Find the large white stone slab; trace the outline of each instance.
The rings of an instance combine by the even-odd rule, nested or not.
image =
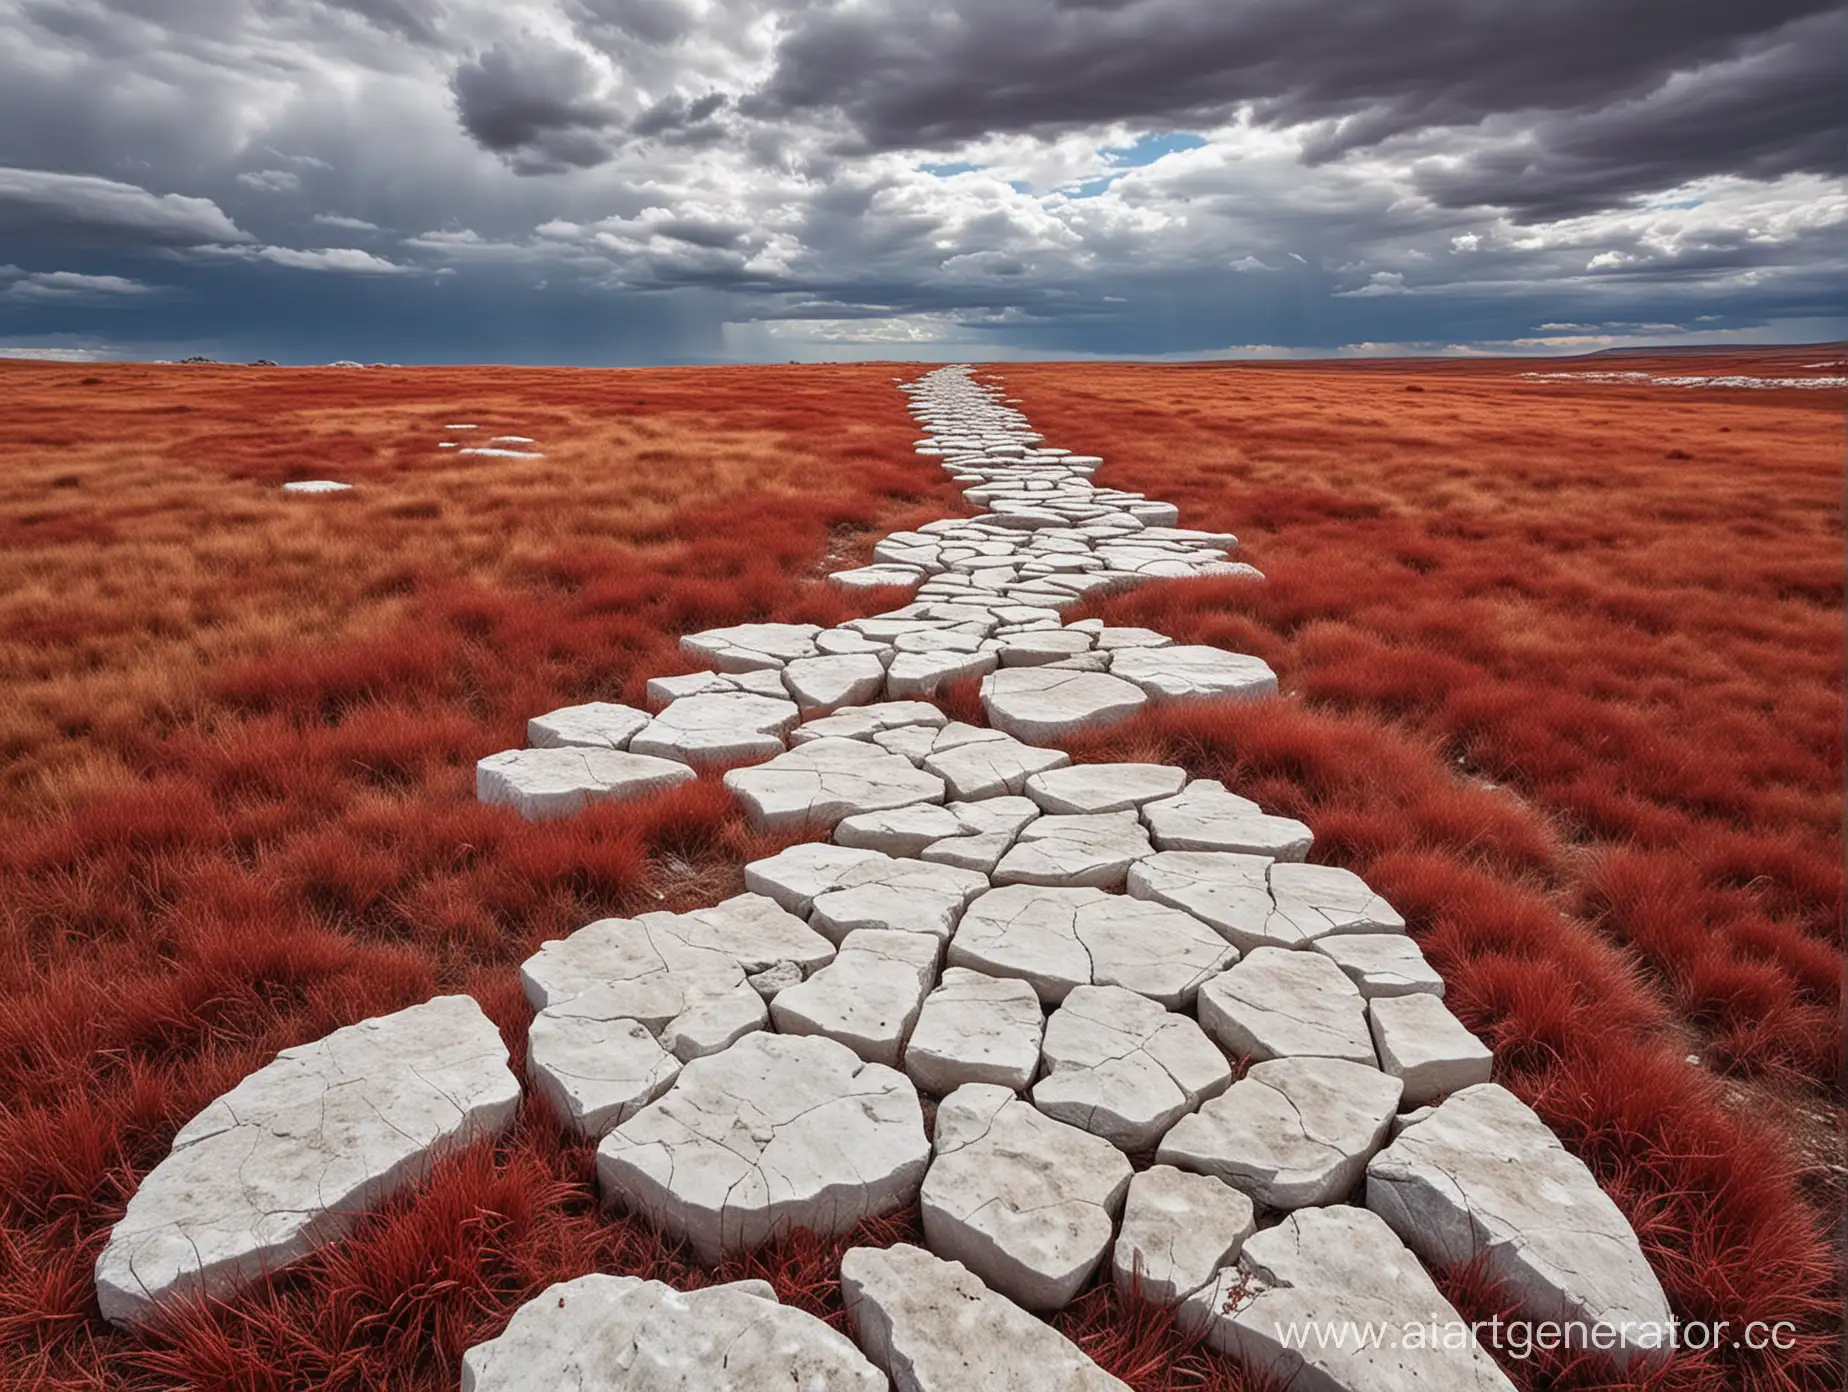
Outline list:
[[[1226,852],[1180,851],[1165,850],[1135,862],[1128,870],[1126,884],[1128,895],[1182,909],[1215,929],[1242,952],[1273,943],[1264,930],[1274,907],[1268,887],[1269,870],[1275,863],[1267,857]]]
[[[637,916],[637,922],[675,934],[690,945],[712,949],[734,958],[747,974],[759,972],[783,962],[795,962],[805,973],[833,959],[834,946],[768,897],[746,892],[709,907],[682,914],[651,912]]]
[[[923,802],[941,802],[944,797],[944,781],[936,773],[915,767],[909,761],[861,740],[826,738],[810,741],[755,767],[731,770],[723,776],[725,784],[743,803],[755,828],[764,831],[794,830],[811,826],[830,826],[847,816]]]
[[[1175,766],[1141,763],[1076,764],[1032,775],[1026,782],[1024,793],[1050,814],[1088,814],[1133,810],[1150,801],[1170,797],[1180,792],[1187,780],[1185,771]]]
[[[1435,994],[1417,993],[1373,999],[1367,1006],[1371,1030],[1381,1068],[1404,1081],[1406,1105],[1419,1106],[1459,1089],[1490,1081],[1492,1051],[1464,1027]]]
[[[761,1034],[748,1034],[724,1052],[688,1063],[667,1093],[608,1134],[598,1148],[597,1169],[602,1194],[690,1244],[699,1260],[710,1265],[801,1227],[826,1237],[848,1233],[861,1219],[905,1207],[917,1193],[929,1152],[916,1088],[902,1074],[881,1065],[865,1063],[844,1045],[822,1037]]]
[[[818,842],[805,842],[790,846],[770,857],[747,863],[743,871],[746,890],[770,897],[788,911],[807,919],[816,897],[840,885],[845,874],[859,867],[886,865],[889,858],[877,851]]]
[[[806,721],[792,733],[791,743],[798,744],[825,737],[854,738],[868,741],[875,734],[886,730],[909,726],[942,727],[948,718],[936,707],[923,701],[889,701],[849,707]]]
[[[1214,851],[1266,856],[1277,860],[1300,861],[1314,840],[1311,830],[1298,820],[1264,814],[1255,802],[1227,792],[1217,780],[1195,780],[1174,797],[1146,803],[1141,815],[1157,848],[1164,851]]]
[[[940,942],[948,940],[969,901],[990,887],[987,876],[955,866],[897,857],[852,867],[842,873],[835,887],[816,896],[810,915],[811,926],[835,943],[857,929],[889,929],[929,935]]]
[[[793,701],[741,692],[690,695],[671,702],[645,728],[633,736],[628,747],[635,753],[673,759],[698,767],[768,757],[783,750],[785,736],[798,720],[798,708]]]
[[[320,1040],[286,1049],[180,1128],[166,1157],[144,1176],[98,1258],[94,1272],[102,1317],[118,1325],[145,1324],[182,1297],[224,1295],[344,1235],[363,1212],[420,1180],[437,1158],[510,1125],[521,1094],[498,1031],[469,996],[448,996],[335,1031]]]
[[[1318,939],[1313,948],[1336,963],[1367,998],[1423,993],[1442,998],[1445,989],[1443,979],[1426,960],[1415,941],[1401,933],[1377,933],[1373,934],[1338,934]]]
[[[1158,1156],[1162,1163],[1213,1177],[1241,1191],[1266,1208],[1283,1210],[1341,1202],[1357,1188],[1368,1160],[1385,1141],[1402,1092],[1397,1080],[1370,1067],[1332,1058],[1297,1057],[1256,1063],[1230,1090],[1179,1121],[1161,1140]]]
[[[535,1090],[549,1102],[557,1118],[580,1134],[596,1139],[663,1093],[678,1075],[681,1064],[646,1025],[636,1020],[575,1013],[569,1006],[537,1012],[528,1034],[527,1072]]]
[[[1213,1281],[1220,1270],[1233,1261],[1256,1225],[1253,1202],[1237,1190],[1208,1175],[1190,1173],[1162,1163],[1135,1175],[1129,1188],[1120,1232],[1112,1253],[1112,1275],[1119,1292],[1169,1307]]]
[[[923,1001],[935,980],[941,941],[927,934],[862,928],[844,935],[835,959],[806,980],[779,991],[769,1007],[777,1029],[783,1034],[821,1035],[845,1044],[866,1061],[896,1068]]]
[[[1404,1130],[1368,1165],[1366,1202],[1431,1266],[1442,1269],[1476,1260],[1521,1301],[1522,1313],[1532,1320],[1582,1321],[1603,1333],[1609,1353],[1621,1365],[1658,1363],[1667,1353],[1670,1308],[1629,1224],[1586,1167],[1527,1106],[1497,1084],[1485,1083],[1456,1093]]]
[[[815,655],[817,651],[814,640],[821,628],[812,624],[750,623],[685,635],[679,641],[680,650],[710,662],[720,672],[738,672],[779,668],[796,659]]]
[[[913,1245],[898,1244],[890,1248],[850,1248],[841,1262],[841,1297],[859,1345],[875,1364],[889,1373],[896,1392],[1130,1392],[1126,1384],[1102,1371],[1073,1343],[987,1285],[960,1262],[944,1261]]]
[[[1128,1160],[1109,1142],[1051,1119],[1004,1087],[968,1083],[943,1100],[936,1117],[934,1158],[920,1194],[926,1243],[938,1256],[961,1262],[994,1289],[1031,1310],[1055,1310],[1070,1302],[1107,1252],[1132,1172]]]
[[[1280,946],[1297,946],[1335,935],[1397,933],[1405,931],[1404,919],[1359,876],[1337,866],[1280,863],[1271,870],[1270,887],[1276,905],[1266,932]]]
[[[783,680],[790,697],[805,715],[825,715],[846,706],[862,705],[875,700],[885,685],[885,666],[878,656],[869,653],[820,656],[794,660],[783,668]]]
[[[646,713],[625,705],[602,702],[592,702],[558,709],[528,720],[527,737],[529,746],[536,748],[581,746],[622,750],[626,748],[631,738],[648,724],[651,717]]]
[[[1357,988],[1332,962],[1316,953],[1261,946],[1250,953],[1229,970],[1204,984],[1199,991],[1198,1016],[1208,1033],[1233,1055],[1256,1060],[1296,1056],[1334,1057],[1372,1066],[1377,1062],[1367,1024],[1366,1005]]]
[[[1207,1099],[1220,1095],[1231,1083],[1231,1068],[1225,1057],[1191,1018],[1170,1012],[1154,1001],[1118,986],[1076,986],[1047,1022],[1042,1051],[1045,1074],[1032,1090],[1033,1103],[1049,1116],[1101,1137],[1129,1153],[1151,1150],[1169,1128]]]
[[[1147,702],[1147,697],[1139,687],[1110,673],[1074,670],[1050,666],[1005,667],[984,679],[980,694],[991,725],[1027,742],[1049,741],[1112,724],[1138,712]]]
[[[482,803],[510,806],[529,822],[571,816],[593,802],[627,800],[659,793],[695,777],[694,771],[682,762],[608,749],[576,747],[507,750],[477,761],[476,795]]]
[[[461,1392],[535,1392],[539,1389],[580,1392],[664,1392],[668,1389],[707,1392],[763,1392],[770,1388],[801,1389],[805,1392],[887,1392],[887,1379],[841,1334],[807,1312],[780,1305],[766,1281],[743,1281],[681,1292],[660,1282],[595,1273],[548,1287],[518,1309],[502,1334],[466,1350],[461,1364]]]
[[[1018,979],[993,977],[963,968],[951,967],[944,970],[937,988],[926,998],[904,1053],[904,1070],[922,1090],[942,1097],[965,1083],[988,1083],[1023,1092],[1032,1082],[1039,1068],[1044,1020],[1039,1000],[1031,986]]]
[[[1133,810],[1079,815],[1046,815],[1026,824],[993,871],[994,883],[1081,886],[1120,889],[1132,864],[1155,851]]]
[[[1003,736],[973,740],[948,748],[936,747],[922,760],[925,771],[941,776],[951,798],[968,801],[1022,794],[1030,775],[1070,764],[1070,756],[1061,750],[1041,748]]]
[[[1295,1392],[1513,1392],[1513,1388],[1413,1256],[1385,1224],[1363,1208],[1333,1207],[1301,1210],[1246,1240],[1235,1263],[1180,1307],[1183,1326],[1205,1330],[1206,1344]],[[1329,1330],[1330,1322],[1348,1329],[1369,1327],[1386,1331],[1380,1339],[1343,1338]],[[1436,1325],[1438,1339],[1400,1337],[1406,1329],[1427,1330]]]
[[[1157,647],[1135,647],[1119,650],[1112,660],[1111,675],[1135,684],[1155,700],[1228,697],[1252,699],[1277,694],[1277,679],[1271,668],[1258,658],[1201,645],[1172,645]]]

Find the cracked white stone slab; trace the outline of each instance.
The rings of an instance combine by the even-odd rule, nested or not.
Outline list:
[[[1173,766],[1143,763],[1096,763],[1071,765],[1030,776],[1023,791],[1049,814],[1088,814],[1133,810],[1150,801],[1172,797],[1180,792],[1188,779],[1184,770]]]
[[[1098,623],[1094,646],[1099,651],[1116,652],[1129,649],[1169,647],[1173,645],[1173,639],[1157,631],[1141,627],[1111,627]]]
[[[1056,1005],[1077,985],[1119,985],[1176,1009],[1190,1006],[1202,985],[1238,957],[1236,951],[1212,930],[1181,911],[1093,889],[1016,885],[993,888],[970,903],[950,943],[946,962],[990,974],[1026,980],[1045,1003]]]
[[[1135,714],[1147,704],[1147,697],[1140,688],[1112,673],[1075,670],[1043,665],[1002,668],[983,680],[980,696],[991,725],[1026,742],[1054,740],[1107,726]]]
[[[935,980],[941,943],[929,935],[895,930],[861,929],[846,934],[833,961],[806,980],[779,992],[769,1007],[778,1032],[794,1035],[821,1035],[844,1044],[868,1062],[896,1067],[925,997]]]
[[[963,823],[948,807],[936,804],[919,804],[845,818],[835,827],[834,838],[840,846],[872,850],[893,856],[914,856],[935,842],[965,834]]]
[[[1490,1081],[1492,1051],[1473,1035],[1433,993],[1378,996],[1367,1004],[1371,1033],[1381,1067],[1404,1082],[1406,1105],[1416,1106],[1435,1101],[1450,1092]]]
[[[820,656],[793,660],[782,671],[784,687],[805,716],[830,714],[843,707],[863,705],[876,699],[884,687],[887,671],[879,656],[869,653]]]
[[[1276,906],[1266,932],[1280,946],[1295,946],[1341,934],[1401,933],[1406,929],[1402,916],[1358,875],[1336,866],[1279,863],[1271,869],[1270,888]]]
[[[1212,1282],[1220,1270],[1235,1260],[1244,1241],[1255,1231],[1255,1208],[1247,1196],[1211,1176],[1191,1173],[1166,1165],[1157,1165],[1134,1175],[1128,1192],[1119,1235],[1112,1253],[1112,1275],[1117,1288],[1126,1298],[1133,1293],[1154,1304],[1171,1307]]]
[[[864,863],[842,870],[835,887],[815,896],[809,918],[811,926],[835,943],[857,929],[887,929],[927,935],[941,943],[949,938],[970,900],[990,887],[988,878],[981,873],[954,866],[906,858],[896,858]]]
[[[894,563],[881,563],[831,572],[828,578],[830,583],[843,588],[854,590],[887,587],[913,588],[923,579],[924,571],[919,567]]]
[[[761,999],[745,980],[746,970],[732,953],[688,938],[708,936],[681,916],[661,915],[653,919],[600,919],[562,939],[547,942],[521,965],[521,983],[529,1004],[545,1019],[559,1059],[576,1059],[578,1046],[595,1038],[599,1024],[611,1032],[623,1022],[636,1021],[661,1039],[663,1049],[682,1060],[721,1050],[745,1032],[762,1027],[767,1019]],[[826,950],[826,943],[806,944],[809,959]],[[538,1050],[538,1061],[549,1067],[549,1048]],[[567,1115],[580,1109],[567,1105]]]
[[[788,847],[772,856],[747,863],[742,872],[748,890],[774,899],[783,909],[806,919],[812,910],[814,898],[842,884],[842,876],[857,867],[884,865],[890,858],[876,850],[828,844],[824,842],[807,842]]]
[[[846,1252],[841,1264],[841,1296],[856,1339],[871,1361],[890,1375],[895,1392],[1129,1392],[1128,1385],[1103,1371],[1071,1341],[997,1292],[960,1262],[945,1261],[910,1243],[885,1248],[857,1247]]]
[[[1476,1260],[1520,1300],[1522,1313],[1531,1319],[1588,1323],[1620,1366],[1657,1364],[1667,1355],[1671,1310],[1629,1224],[1586,1167],[1526,1105],[1495,1083],[1460,1090],[1405,1130],[1367,1166],[1367,1204],[1427,1263],[1440,1270]]]
[[[1025,981],[995,977],[951,966],[943,971],[938,985],[925,1000],[904,1052],[904,1070],[922,1090],[943,1097],[965,1083],[995,1084],[1022,1093],[1032,1082],[1039,1068],[1044,1021],[1038,997]]]
[[[952,802],[947,807],[958,819],[962,829],[959,835],[934,842],[919,852],[919,858],[952,865],[990,875],[1023,829],[1039,815],[1038,807],[1025,797],[1002,795],[979,800]]]
[[[1217,851],[1266,856],[1281,861],[1300,861],[1313,843],[1312,831],[1299,820],[1265,814],[1255,802],[1228,792],[1218,780],[1191,781],[1177,796],[1144,804],[1141,815],[1157,848],[1164,851]]]
[[[682,651],[708,661],[720,672],[741,672],[781,667],[791,660],[816,655],[815,637],[821,631],[819,625],[778,623],[748,623],[683,636],[678,643]]]
[[[1050,1118],[1003,1086],[968,1083],[943,1100],[936,1115],[934,1157],[920,1194],[926,1245],[940,1257],[962,1262],[993,1289],[1031,1310],[1057,1310],[1070,1302],[1106,1254],[1132,1173],[1128,1159],[1108,1142]]]
[[[917,1193],[929,1155],[917,1090],[901,1072],[862,1060],[846,1046],[824,1037],[758,1033],[747,1035],[723,1052],[688,1063],[666,1094],[606,1135],[597,1152],[597,1171],[604,1198],[643,1216],[671,1237],[686,1238],[700,1262],[711,1265],[801,1227],[826,1238],[847,1233],[863,1219],[906,1207]]]
[[[1514,1392],[1513,1386],[1475,1339],[1471,1327],[1447,1302],[1416,1259],[1385,1224],[1363,1208],[1331,1207],[1303,1209],[1245,1240],[1235,1264],[1222,1270],[1214,1282],[1182,1303],[1180,1319],[1184,1327],[1203,1331],[1208,1346],[1298,1392]],[[1389,1333],[1379,1340],[1302,1337],[1332,1318],[1351,1328],[1380,1328]],[[1459,1340],[1400,1338],[1400,1330],[1461,1331]]]
[[[595,1140],[662,1094],[678,1075],[681,1064],[646,1025],[634,1019],[608,1018],[578,1012],[569,1006],[538,1011],[528,1033],[527,1074],[536,1091],[548,1101],[558,1119],[580,1134]]]
[[[733,958],[746,973],[755,973],[786,961],[797,963],[806,973],[833,959],[834,946],[767,896],[746,892],[704,909],[678,914],[657,911],[639,915],[635,921],[647,927],[671,933],[690,945],[715,950]]]
[[[894,658],[886,672],[886,692],[893,700],[934,695],[943,686],[956,680],[979,677],[993,671],[996,665],[996,654],[992,651],[959,652],[958,651],[901,651]]]
[[[527,721],[527,741],[532,748],[584,746],[620,750],[626,748],[631,738],[648,724],[651,717],[646,713],[625,705],[603,702],[591,702],[558,709]]]
[[[321,1039],[284,1050],[180,1128],[167,1155],[143,1178],[95,1263],[96,1292],[103,1318],[120,1326],[143,1325],[183,1298],[224,1296],[344,1235],[364,1212],[419,1181],[437,1159],[511,1124],[521,1094],[498,1031],[470,996],[445,996],[335,1031]]]
[[[1185,911],[1212,927],[1241,952],[1277,943],[1264,930],[1274,907],[1267,880],[1273,863],[1268,857],[1225,852],[1175,851],[1165,850],[1139,860],[1129,868],[1125,885],[1129,896],[1161,903]]]
[[[1046,749],[1027,744],[1003,734],[996,738],[974,740],[949,748],[935,747],[923,760],[923,769],[941,777],[950,797],[964,802],[1022,794],[1027,780],[1033,774],[1070,764],[1070,756],[1061,750]]]
[[[1269,1209],[1285,1210],[1344,1201],[1358,1187],[1369,1159],[1385,1142],[1402,1094],[1398,1080],[1368,1066],[1333,1058],[1295,1057],[1256,1063],[1231,1089],[1181,1120],[1162,1138],[1157,1154],[1160,1162],[1216,1178]]]
[[[1025,825],[993,871],[993,883],[1083,886],[1120,890],[1132,864],[1155,851],[1133,810],[1080,815],[1044,815]]]
[[[479,760],[476,766],[476,795],[482,803],[509,806],[528,821],[549,820],[573,815],[594,802],[627,800],[659,793],[697,776],[685,763],[612,749],[561,747],[503,751]]]
[[[791,734],[792,744],[799,744],[823,737],[851,738],[869,740],[876,734],[891,729],[913,726],[939,729],[948,719],[936,706],[921,701],[892,701],[852,707],[806,721]]]
[[[1235,966],[1204,984],[1199,990],[1198,1018],[1209,1034],[1234,1056],[1258,1060],[1296,1056],[1334,1057],[1374,1067],[1377,1061],[1367,1019],[1366,1004],[1358,990],[1332,961],[1315,953],[1261,946],[1243,957]]]
[[[1047,1021],[1042,1050],[1044,1075],[1033,1087],[1032,1100],[1045,1114],[1099,1136],[1129,1153],[1152,1150],[1168,1129],[1207,1099],[1217,1097],[1231,1085],[1232,1073],[1226,1058],[1191,1018],[1170,1012],[1156,1002],[1117,986],[1076,986]]]
[[[1020,635],[1005,640],[999,652],[999,663],[1003,667],[1043,665],[1075,654],[1090,652],[1093,646],[1093,636],[1086,632],[1069,628],[1053,628]]]
[[[731,770],[723,776],[725,785],[743,803],[755,828],[761,831],[795,830],[806,826],[830,826],[847,816],[923,802],[941,802],[945,794],[943,779],[869,743],[853,739],[824,738],[810,741],[755,767]]]
[[[741,692],[690,695],[671,702],[645,728],[633,736],[628,747],[635,753],[677,760],[697,767],[768,757],[784,750],[784,738],[800,716],[793,701]]]
[[[1444,996],[1444,980],[1427,961],[1416,943],[1403,933],[1378,933],[1370,934],[1339,934],[1318,939],[1312,947],[1335,962],[1367,999],[1417,993]]]
[[[595,1273],[549,1286],[517,1310],[501,1335],[468,1348],[461,1362],[461,1392],[530,1392],[534,1389],[583,1392],[664,1392],[674,1388],[714,1392],[761,1392],[774,1386],[813,1392],[887,1392],[887,1380],[846,1337],[809,1313],[779,1304],[769,1283],[752,1279],[682,1292],[655,1280]]]

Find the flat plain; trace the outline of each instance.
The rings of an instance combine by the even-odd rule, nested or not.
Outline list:
[[[540,943],[599,916],[707,901],[741,887],[741,863],[769,851],[710,774],[662,798],[533,827],[473,800],[473,760],[519,742],[526,715],[582,699],[640,700],[646,678],[686,669],[677,634],[752,619],[831,621],[889,606],[813,583],[892,530],[962,510],[943,474],[914,457],[895,365],[677,370],[321,370],[0,364],[0,879],[0,1369],[29,1387],[453,1386],[458,1355],[540,1287],[591,1268],[713,1280],[647,1230],[596,1211],[589,1148],[531,1104],[511,1137],[443,1163],[427,1185],[268,1288],[130,1337],[96,1319],[89,1269],[128,1194],[183,1121],[278,1049],[451,989],[474,993],[519,1055],[527,1018],[514,967]],[[1792,1347],[1685,1352],[1651,1387],[1826,1386],[1838,1299],[1826,1232],[1844,1194],[1835,1137],[1840,1010],[1842,473],[1840,392],[1682,387],[1527,375],[1568,369],[1783,375],[1797,359],[1747,354],[1703,360],[1154,366],[1012,365],[995,371],[1049,441],[1105,456],[1099,480],[1179,503],[1183,524],[1235,530],[1266,583],[1202,580],[1150,587],[1086,611],[1262,656],[1284,677],[1279,701],[1163,711],[1072,746],[1075,756],[1176,762],[1317,825],[1317,857],[1361,872],[1401,910],[1510,1085],[1588,1162],[1634,1223],[1676,1309],[1689,1319],[1790,1322]],[[1059,1317],[1094,1357],[1142,1391],[1247,1385],[1104,1284]],[[769,1276],[786,1298],[838,1319],[838,1246],[796,1238],[719,1272]],[[1547,1359],[1509,1370],[1526,1387],[1609,1386],[1591,1366]],[[1500,1296],[1463,1271],[1444,1288],[1464,1312],[1487,1319]],[[289,498],[280,484],[319,477],[354,484],[351,493]],[[439,448],[505,434],[528,459]]]

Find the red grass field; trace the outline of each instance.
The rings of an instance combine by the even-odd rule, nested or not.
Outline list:
[[[606,913],[694,905],[736,890],[741,861],[764,850],[709,778],[661,799],[536,828],[472,801],[473,759],[519,742],[525,716],[575,699],[637,699],[644,678],[677,669],[680,632],[753,618],[829,620],[884,605],[801,582],[863,556],[881,533],[962,509],[933,466],[916,457],[893,366],[610,372],[487,369],[343,372],[0,364],[0,668],[11,699],[0,715],[0,1176],[0,1380],[26,1388],[450,1387],[461,1350],[542,1285],[595,1268],[708,1280],[644,1229],[596,1211],[587,1148],[530,1102],[513,1136],[444,1164],[428,1184],[270,1287],[130,1337],[96,1319],[89,1268],[123,1202],[182,1121],[279,1048],[446,989],[473,991],[520,1053],[527,1016],[513,967],[540,942]],[[1794,1320],[1796,1350],[1682,1355],[1651,1387],[1839,1386],[1828,1221],[1842,1194],[1832,1136],[1839,1056],[1841,405],[1832,393],[1682,391],[1522,382],[1514,364],[1007,368],[1004,379],[1051,439],[1108,456],[1107,481],[1181,503],[1184,523],[1238,530],[1267,584],[1173,583],[1110,602],[1102,612],[1260,654],[1283,674],[1286,701],[1159,715],[1078,752],[1142,749],[1237,784],[1318,829],[1318,856],[1363,872],[1405,912],[1468,1022],[1496,1045],[1499,1078],[1532,1101],[1613,1189],[1685,1318]],[[1101,1289],[1060,1321],[1141,1392],[1250,1385]],[[747,1264],[817,1312],[838,1318],[828,1246],[799,1238]],[[453,420],[538,438],[543,461],[463,459],[434,445]],[[1531,1388],[1615,1385],[1593,1366],[1511,1368]],[[285,500],[275,485],[306,476],[360,483],[348,496]],[[1469,1312],[1492,1314],[1497,1295],[1458,1272],[1447,1286]]]

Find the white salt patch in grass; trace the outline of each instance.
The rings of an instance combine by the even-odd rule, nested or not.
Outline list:
[[[543,454],[539,452],[522,451],[487,447],[470,447],[460,450],[462,454],[513,458],[532,459],[544,458]]]
[[[282,485],[282,490],[287,493],[304,494],[318,494],[352,490],[353,485],[329,480],[288,481]]]
[[[515,435],[504,435],[491,438],[490,443],[509,443],[528,444],[535,443],[534,438]]]

